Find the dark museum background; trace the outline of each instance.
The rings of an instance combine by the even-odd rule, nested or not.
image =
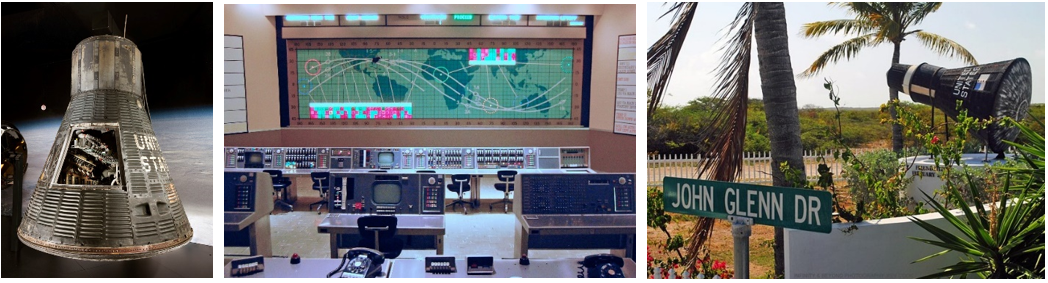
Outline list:
[[[122,34],[126,14],[127,18],[126,37],[134,42],[142,52],[146,89],[152,111],[212,105],[212,45],[212,3],[4,3],[2,15],[3,93],[2,119],[11,122],[25,121],[48,117],[60,117],[69,101],[71,53],[77,43],[89,36],[103,34]],[[112,23],[107,20],[107,12],[112,17]],[[47,110],[41,110],[41,105],[46,105]]]

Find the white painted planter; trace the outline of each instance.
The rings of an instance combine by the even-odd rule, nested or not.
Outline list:
[[[913,176],[913,180],[907,187],[905,191],[906,196],[918,201],[927,202],[922,192],[930,196],[935,196],[935,190],[941,190],[946,181],[941,178],[941,172],[935,169],[934,159],[927,155],[911,156],[898,159],[900,163],[911,164],[905,176]],[[983,168],[990,164],[995,164],[1003,162],[1005,160],[995,160],[996,154],[983,154],[962,154],[961,162],[965,163],[970,168]],[[1015,154],[1007,154],[1006,158],[1010,159],[1015,158]],[[963,170],[960,165],[952,166],[957,170]],[[942,201],[942,197],[937,197],[937,200]]]
[[[938,272],[940,268],[957,263],[962,255],[958,253],[949,253],[924,262],[911,263],[916,260],[945,249],[907,238],[916,237],[927,239],[937,239],[905,216],[854,223],[844,223],[834,224],[831,233],[827,234],[788,229],[784,231],[785,253],[785,278],[914,278]],[[960,233],[937,213],[929,213],[915,216],[947,231]],[[960,210],[953,210],[954,215],[961,215]]]

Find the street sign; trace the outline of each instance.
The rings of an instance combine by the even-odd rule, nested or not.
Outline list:
[[[726,219],[730,216],[737,216],[750,218],[757,224],[826,233],[831,232],[832,195],[828,192],[803,189],[701,180],[665,177],[663,194],[665,211],[713,218]]]

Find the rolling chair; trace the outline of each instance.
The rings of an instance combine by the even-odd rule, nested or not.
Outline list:
[[[312,189],[319,191],[321,200],[313,203],[309,205],[310,211],[315,204],[317,207],[318,214],[321,214],[320,209],[322,207],[328,205],[327,194],[330,187],[330,172],[313,172],[310,174],[313,181],[313,185]]]
[[[514,181],[518,171],[508,170],[501,170],[496,173],[498,178],[501,183],[496,183],[494,186],[496,190],[504,192],[504,199],[489,204],[489,211],[492,210],[493,205],[498,204],[504,204],[504,213],[508,213],[508,206],[513,202],[509,198],[509,193],[514,191]]]
[[[263,170],[263,172],[270,174],[275,192],[278,194],[278,199],[273,203],[277,207],[283,208],[288,211],[293,211],[293,205],[285,201],[287,197],[288,191],[287,191],[292,183],[291,184],[290,178],[282,176],[282,170]]]
[[[404,244],[401,239],[395,238],[397,229],[397,218],[394,216],[364,216],[357,219],[358,230],[362,238],[358,243],[358,247],[362,247],[371,248],[382,252],[385,258],[390,259],[398,257],[403,252]]]
[[[467,205],[472,206],[472,203],[463,199],[463,194],[470,191],[470,186],[469,182],[472,175],[466,174],[456,174],[451,176],[451,183],[447,185],[447,189],[458,194],[458,199],[445,206],[451,206],[453,210],[456,205],[461,205],[464,210],[464,214],[468,214],[468,209]]]

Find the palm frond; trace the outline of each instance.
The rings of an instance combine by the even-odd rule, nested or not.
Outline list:
[[[691,25],[695,12],[696,3],[691,2],[687,3],[675,3],[663,16],[673,13],[673,22],[667,33],[648,49],[647,60],[648,70],[647,77],[649,97],[648,106],[648,117],[650,118],[661,103],[675,67],[677,56],[682,48]]]
[[[715,85],[713,96],[720,103],[718,112],[714,114],[712,122],[703,129],[701,137],[712,142],[712,148],[707,148],[706,152],[715,152],[725,156],[707,159],[708,163],[700,164],[700,172],[706,173],[706,178],[714,180],[732,181],[741,168],[741,146],[745,136],[744,131],[746,121],[753,28],[753,18],[756,13],[756,7],[751,3],[744,3],[732,23],[728,33],[724,39],[724,46],[719,49],[723,52],[720,63],[715,70],[717,81]]]
[[[919,24],[930,14],[937,11],[941,7],[942,3],[940,2],[920,2],[916,3],[913,3],[913,7],[910,11],[910,13],[907,17],[907,25],[914,25]]]
[[[677,2],[673,3],[664,3],[663,6],[670,4],[670,7],[661,15],[656,19],[660,20],[664,17],[672,13],[674,14],[672,18],[677,19],[679,14],[684,6],[685,5],[690,4],[687,2]]]
[[[842,59],[850,59],[865,47],[874,46],[884,41],[878,41],[879,37],[877,33],[871,33],[856,37],[848,40],[831,48],[822,54],[803,72],[798,76],[803,77],[811,77],[815,75],[829,64],[834,63]]]
[[[870,21],[863,19],[839,19],[837,20],[833,20],[807,23],[803,25],[801,33],[804,37],[811,38],[821,36],[828,34],[837,34],[841,33],[846,34],[865,34],[876,30],[877,27]]]
[[[748,91],[753,32],[753,21],[757,8],[751,3],[744,3],[730,25],[723,41],[721,62],[714,71],[717,75],[713,98],[718,101],[717,112],[712,115],[713,119],[701,129],[697,142],[708,144],[701,154],[705,157],[699,162],[698,169],[700,178],[732,182],[741,170],[743,146],[745,135],[746,119],[748,103]],[[703,218],[696,222],[687,250],[689,255],[688,262],[692,262],[709,237],[714,223],[712,219]]]
[[[909,15],[907,11],[911,10],[912,3],[904,2],[886,2],[884,3],[879,3],[875,6],[880,6],[880,13],[883,17],[880,22],[881,28],[881,36],[891,41],[901,41],[908,26],[908,20],[905,18]]]
[[[966,48],[954,41],[939,35],[933,33],[922,31],[917,31],[914,34],[921,43],[939,54],[951,58],[958,57],[967,64],[972,65],[977,65],[978,63],[974,57]]]

